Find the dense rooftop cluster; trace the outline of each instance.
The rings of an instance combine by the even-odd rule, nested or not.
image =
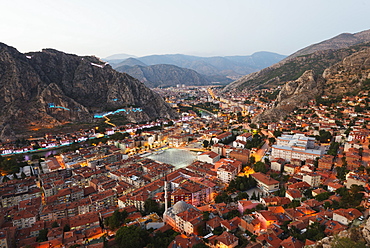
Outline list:
[[[0,165],[10,165],[2,168],[0,191],[1,206],[0,231],[0,244],[7,247],[69,247],[83,244],[87,247],[102,247],[107,243],[112,246],[124,244],[128,247],[286,247],[301,247],[314,244],[320,239],[363,224],[366,220],[369,207],[369,161],[368,100],[366,92],[333,100],[324,96],[313,101],[306,108],[298,109],[283,121],[271,123],[257,124],[251,123],[252,117],[273,105],[277,91],[265,89],[244,95],[226,95],[217,98],[217,89],[209,87],[181,87],[177,88],[157,89],[184,116],[180,119],[116,127],[104,130],[106,137],[97,138],[97,130],[79,131],[73,134],[47,134],[44,138],[26,140],[24,148],[20,143],[5,143],[0,147],[3,154],[11,154],[16,148],[26,151],[27,146],[53,148],[65,142],[73,143],[73,147],[54,156],[45,158],[34,157],[25,164],[18,158],[1,156]],[[196,158],[191,164],[181,168],[149,159],[148,155],[166,152],[168,147],[192,151]]]

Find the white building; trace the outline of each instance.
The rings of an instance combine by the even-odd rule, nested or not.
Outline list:
[[[198,160],[204,162],[210,163],[213,164],[218,161],[220,160],[220,155],[212,151],[206,151],[208,152],[204,152],[199,155],[198,156]]]
[[[323,150],[319,149],[315,149],[314,141],[315,143],[315,138],[311,137],[307,137],[302,134],[295,134],[293,135],[283,135],[277,138],[277,144],[272,146],[272,155],[271,153],[272,158],[282,158],[289,162],[292,159],[298,159],[304,161],[307,159],[316,159],[316,157],[321,157],[323,154]]]

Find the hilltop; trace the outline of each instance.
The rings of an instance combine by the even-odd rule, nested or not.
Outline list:
[[[131,109],[134,107],[142,111],[129,111],[122,118],[128,121],[142,122],[159,117],[172,117],[176,115],[160,96],[148,89],[144,84],[124,73],[119,73],[98,58],[91,56],[79,56],[65,53],[52,49],[44,49],[40,52],[22,54],[14,48],[0,43],[0,103],[2,107],[0,111],[0,139],[5,139],[22,133],[26,131],[44,128],[52,128],[66,124],[81,123],[93,123],[98,121],[94,118],[94,114],[123,108]]]

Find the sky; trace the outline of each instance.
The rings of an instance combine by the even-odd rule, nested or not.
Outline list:
[[[307,46],[330,38],[342,33],[354,33],[370,29],[370,1],[364,0],[221,0],[99,0],[0,0],[0,42],[15,47],[21,52],[39,51],[44,48],[52,48],[69,53],[81,55],[94,55],[101,58],[122,53],[138,56],[157,54],[183,54],[205,56],[249,55],[259,51],[268,51],[288,55]]]

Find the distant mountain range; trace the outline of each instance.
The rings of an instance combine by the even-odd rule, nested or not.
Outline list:
[[[96,57],[90,56],[79,56],[65,53],[51,49],[43,49],[42,52],[21,53],[14,48],[1,43],[0,45],[0,139],[5,140],[23,132],[45,128],[52,128],[66,124],[87,123],[95,123],[100,120],[94,118],[94,114],[107,112],[119,109],[126,109],[121,113],[120,118],[129,122],[139,122],[151,120],[160,117],[174,118],[176,114],[168,104],[157,94],[149,89],[142,83],[127,74],[118,72]],[[135,111],[130,110],[135,107]]]
[[[159,87],[166,87],[180,85],[188,85],[195,86],[210,85],[212,82],[205,77],[193,70],[178,67],[173,65],[163,64],[157,64],[159,65],[146,66],[138,65],[132,66],[124,65],[116,68],[117,71],[126,73],[139,80],[147,86],[152,88]]]
[[[120,71],[131,73],[136,72],[133,76],[137,75],[139,79],[145,83],[150,81],[142,77],[138,76],[143,73],[138,73],[138,68],[131,69],[126,66],[140,66],[142,67],[147,66],[146,72],[151,70],[152,78],[162,78],[163,76],[159,75],[155,75],[158,68],[150,68],[150,66],[157,65],[173,65],[179,67],[175,70],[171,67],[162,67],[160,73],[168,74],[164,76],[170,80],[165,82],[162,80],[159,82],[150,82],[150,85],[162,85],[174,86],[178,82],[182,82],[179,84],[194,85],[199,85],[199,82],[204,82],[205,84],[218,83],[227,84],[243,75],[254,72],[273,64],[285,58],[284,55],[268,52],[258,52],[248,56],[202,57],[179,54],[159,55],[153,55],[141,57],[122,59],[116,59],[118,55],[113,55],[104,59],[106,61],[110,63],[112,67]],[[175,72],[179,72],[183,68],[193,70],[200,74],[195,77],[177,77],[178,74],[170,74]],[[187,70],[179,74],[182,75],[196,75]],[[166,72],[166,68],[171,70]],[[175,83],[171,84],[172,79]],[[203,80],[199,78],[203,76]]]

